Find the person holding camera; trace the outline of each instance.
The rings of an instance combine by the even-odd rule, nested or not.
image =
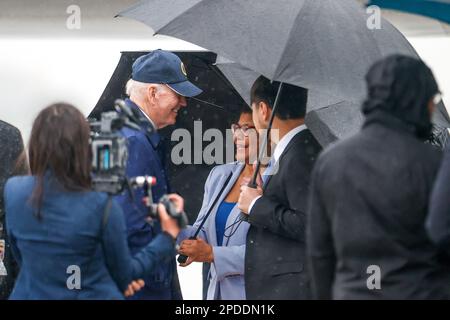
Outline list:
[[[175,124],[177,116],[181,109],[187,106],[186,97],[192,97],[201,94],[201,90],[188,81],[186,69],[179,57],[173,53],[161,50],[156,50],[138,58],[132,66],[132,75],[126,87],[129,98],[125,100],[126,105],[135,112],[142,114],[147,122],[141,125],[153,127],[154,133],[148,134],[127,128],[122,128],[121,133],[127,138],[129,155],[127,165],[126,176],[130,178],[137,176],[156,176],[157,183],[152,189],[153,202],[158,202],[162,196],[170,192],[166,166],[164,146],[160,136],[156,130]],[[128,245],[132,253],[138,252],[156,237],[160,232],[159,222],[154,221],[153,226],[147,223],[147,209],[141,200],[146,196],[144,190],[136,189],[132,197],[127,191],[116,198],[124,212],[126,221],[128,236]],[[172,260],[159,264],[151,275],[145,279],[146,286],[132,299],[147,300],[153,299],[160,300],[181,300],[182,296],[177,274],[175,255]]]
[[[41,111],[33,125],[29,147],[30,168],[32,176],[13,177],[7,181],[4,193],[7,229],[13,255],[21,268],[10,299],[119,299],[133,294],[144,286],[142,279],[152,273],[158,264],[172,259],[175,253],[175,240],[180,230],[175,220],[170,218],[164,206],[159,204],[158,210],[162,232],[149,244],[131,256],[127,243],[125,222],[122,210],[115,201],[104,193],[92,192],[91,169],[90,127],[82,114],[73,106],[66,104],[54,104]],[[178,199],[174,199],[177,210],[183,211],[183,202]]]
[[[7,234],[6,234],[4,209],[3,190],[6,182],[11,176],[28,174],[28,165],[26,155],[24,149],[22,137],[20,131],[12,125],[0,120],[0,144],[2,147],[2,151],[0,154],[0,300],[7,299],[11,292],[18,273],[18,268],[16,263],[12,257]]]

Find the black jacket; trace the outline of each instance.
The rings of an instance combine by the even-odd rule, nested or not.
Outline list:
[[[3,191],[7,179],[14,175],[22,175],[27,173],[28,167],[24,153],[24,149],[21,135],[19,130],[11,125],[0,120],[0,144],[1,148],[0,157],[0,239],[4,239],[6,242],[6,246],[4,264],[9,275],[5,277],[0,276],[0,300],[8,298],[9,295],[13,288],[18,272],[18,268],[12,256],[7,238],[5,223]]]
[[[249,216],[250,227],[247,237],[245,263],[245,275],[246,297],[251,300],[270,299],[306,299],[310,297],[308,279],[305,260],[305,238],[307,198],[310,174],[315,160],[321,148],[309,130],[303,130],[292,138],[279,159],[279,168],[277,173],[270,177],[264,189],[263,195],[254,205]]]
[[[430,237],[443,251],[450,255],[450,144],[446,150],[437,178],[433,190],[430,202],[430,210],[427,221],[427,230]]]
[[[426,235],[425,224],[429,198],[441,157],[441,152],[417,139],[394,118],[387,118],[380,121],[370,122],[354,137],[336,144],[322,154],[317,161],[312,180],[312,190],[308,214],[308,254],[310,263],[313,294],[316,299],[433,299],[448,298],[450,283],[450,271],[440,260],[436,249]],[[381,272],[380,283],[381,289],[369,289],[368,284],[376,284],[374,271],[369,266],[377,266]]]

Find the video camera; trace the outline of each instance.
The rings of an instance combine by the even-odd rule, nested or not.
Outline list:
[[[145,192],[146,196],[144,200],[148,209],[148,215],[153,219],[158,218],[157,205],[153,203],[151,189],[157,182],[155,177],[141,176],[129,178],[126,175],[126,169],[128,157],[127,139],[119,132],[122,128],[127,127],[138,131],[142,131],[148,135],[153,134],[155,130],[152,126],[142,125],[146,119],[138,112],[128,107],[123,100],[117,99],[114,106],[115,111],[106,112],[102,113],[100,121],[93,119],[89,119],[91,131],[90,140],[92,155],[93,190],[100,192],[104,192],[110,195],[116,195],[127,190],[132,198],[134,197],[132,190],[134,188],[143,188]],[[171,217],[177,221],[180,228],[184,228],[187,224],[187,218],[184,212],[178,212],[173,204],[166,195],[161,198],[159,202],[165,206],[166,210]]]

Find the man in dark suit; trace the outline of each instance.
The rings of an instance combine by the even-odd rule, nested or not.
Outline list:
[[[310,174],[315,160],[321,149],[319,144],[304,124],[307,100],[307,89],[284,84],[273,123],[271,138],[275,148],[268,167],[262,177],[263,185],[255,189],[243,185],[239,201],[239,207],[243,213],[248,214],[248,221],[251,225],[247,236],[245,262],[245,283],[247,299],[306,299],[310,297],[305,257],[305,218]],[[255,127],[263,134],[261,130],[267,128],[276,94],[280,84],[276,82],[271,83],[267,78],[259,77],[253,85],[251,92],[251,103]]]
[[[3,257],[3,261],[0,262],[0,294],[0,300],[7,299],[13,288],[16,277],[18,273],[18,268],[12,256],[6,233],[5,223],[3,191],[7,179],[15,175],[23,175],[28,173],[28,166],[21,135],[19,130],[6,122],[0,121],[0,145],[2,150],[0,153],[0,240],[4,240],[0,242],[0,258]]]
[[[139,57],[132,66],[132,77],[127,84],[127,93],[130,97],[125,102],[130,108],[143,115],[146,120],[145,125],[156,129],[153,134],[147,134],[127,128],[122,129],[122,134],[127,138],[129,154],[127,168],[127,177],[147,175],[156,177],[158,183],[152,189],[153,202],[158,202],[163,195],[171,192],[167,175],[164,146],[160,136],[156,130],[175,124],[178,112],[187,105],[186,98],[200,94],[201,90],[188,81],[186,70],[179,57],[172,53],[161,50],[155,50],[149,54]],[[127,225],[128,243],[132,255],[136,253],[150,242],[161,230],[159,223],[155,221],[152,227],[147,221],[146,209],[142,201],[145,195],[143,189],[136,189],[134,193],[134,200],[126,192],[117,199],[124,211]],[[146,286],[131,299],[144,300],[149,299],[168,300],[172,299],[176,300],[183,299],[178,281],[175,258],[168,263],[161,263],[150,278],[144,279]]]

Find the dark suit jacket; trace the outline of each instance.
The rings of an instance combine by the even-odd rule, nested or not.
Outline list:
[[[319,157],[313,174],[311,201],[308,218],[308,243],[312,274],[311,278],[314,296],[320,299],[428,299],[448,298],[450,283],[450,272],[440,261],[437,250],[426,235],[425,224],[430,193],[441,159],[440,151],[416,138],[394,119],[386,116],[384,120],[367,123],[360,133],[349,139],[336,144]],[[379,267],[381,289],[374,289],[366,284],[376,284],[374,271],[367,268],[372,265]]]
[[[0,121],[0,144],[1,148],[0,157],[0,239],[4,239],[6,242],[6,246],[4,263],[8,273],[8,277],[0,277],[0,299],[7,299],[14,286],[14,281],[17,276],[18,268],[11,254],[10,245],[6,232],[4,210],[3,189],[7,179],[15,175],[23,175],[28,172],[28,168],[21,135],[19,130],[6,122]]]
[[[309,288],[305,257],[305,238],[307,198],[310,174],[315,160],[321,148],[309,130],[305,129],[293,137],[278,160],[279,168],[277,173],[269,178],[264,189],[263,196],[255,202],[249,216],[250,227],[247,237],[245,263],[245,282],[247,299],[253,300],[260,299],[309,299]]]
[[[147,135],[140,131],[124,128],[121,133],[127,138],[128,146],[128,160],[126,173],[128,177],[147,175],[156,177],[157,183],[152,189],[153,202],[158,202],[163,195],[170,192],[169,184],[166,172],[166,164],[164,160],[164,152],[163,145],[161,138],[157,132]],[[135,254],[152,241],[157,234],[161,233],[161,229],[159,223],[155,220],[153,227],[146,221],[148,209],[143,204],[142,199],[144,196],[143,188],[139,188],[134,191],[134,202],[127,192],[115,198],[121,206],[124,212],[126,221],[128,237],[128,243],[131,253]],[[155,299],[159,300],[182,299],[181,290],[178,281],[175,258],[171,261],[159,264],[156,269],[153,275],[145,279],[145,287],[135,295],[131,299]],[[131,100],[127,99],[126,102],[128,106],[141,112],[138,106],[134,104]]]

